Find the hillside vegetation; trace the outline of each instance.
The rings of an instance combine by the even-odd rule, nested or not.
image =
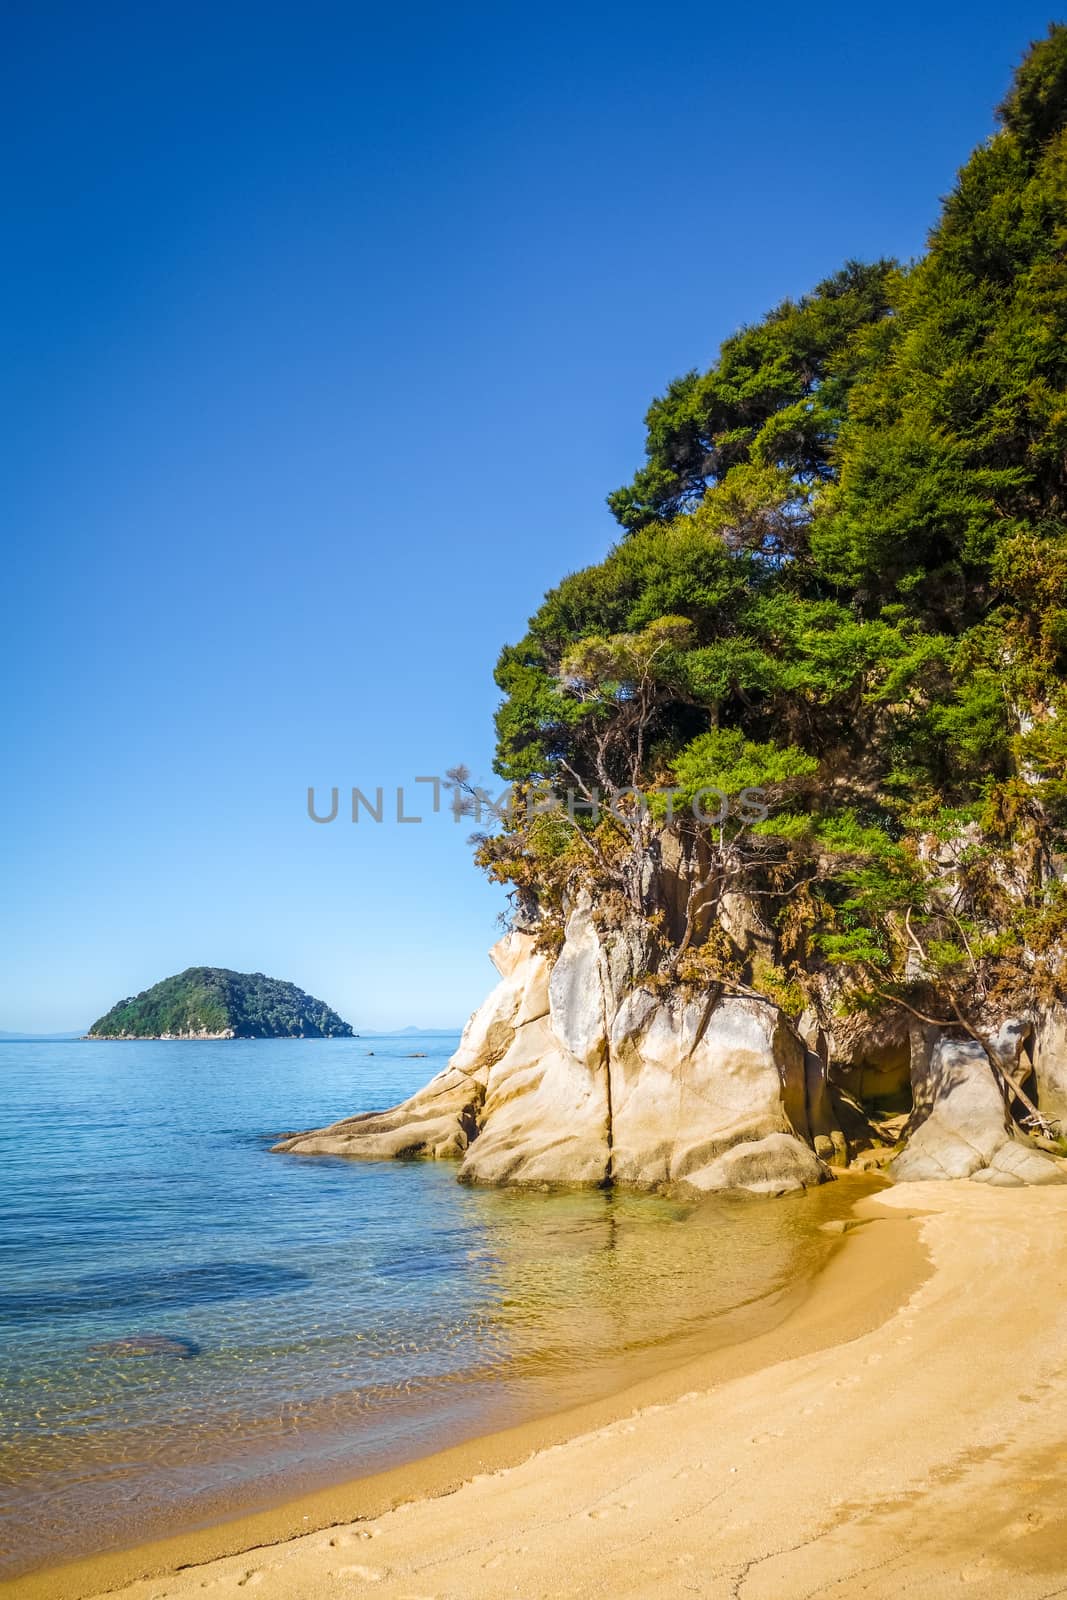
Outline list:
[[[266,977],[263,973],[244,974],[212,967],[193,967],[164,980],[136,996],[121,1001],[89,1029],[90,1038],[147,1038],[167,1036],[214,1036],[244,1038],[353,1037],[353,1029],[330,1008],[291,983]]]
[[[712,367],[677,378],[647,412],[646,463],[608,501],[623,531],[605,560],[563,579],[500,659],[497,770],[525,796],[572,790],[578,810],[515,811],[504,829],[480,841],[479,859],[553,944],[580,889],[592,890],[599,919],[639,917],[658,935],[658,982],[752,984],[795,1013],[832,995],[838,1008],[900,1008],[979,1032],[1008,1009],[1063,990],[1067,900],[1062,877],[1067,791],[1067,29],[1057,26],[1027,54],[998,113],[998,129],[967,161],[916,264],[848,262],[799,301],[786,301],[726,341]],[[774,956],[755,971],[721,935],[721,914],[738,891],[748,896],[773,939]],[[667,833],[690,864],[688,906],[671,921],[647,868]],[[702,819],[689,805],[707,786],[762,789],[771,815]],[[637,788],[615,816],[594,811],[609,789]]]

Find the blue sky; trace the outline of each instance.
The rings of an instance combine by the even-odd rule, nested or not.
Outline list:
[[[5,6],[0,112],[4,174],[3,485],[7,552],[2,586],[5,779],[0,797],[3,903],[0,1029],[80,1028],[118,999],[192,963],[257,969],[298,982],[364,1026],[458,1024],[483,995],[502,896],[471,867],[466,824],[315,826],[305,816],[306,787],[394,787],[461,761],[489,776],[494,661],[554,581],[603,555],[615,535],[603,498],[640,464],[645,406],[675,374],[708,361],[731,330],[855,256],[916,255],[958,165],[988,131],[1014,62],[1052,14],[1032,4],[763,7],[458,4],[374,9],[356,4]]]

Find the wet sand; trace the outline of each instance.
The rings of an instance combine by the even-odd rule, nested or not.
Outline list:
[[[920,1196],[914,1187],[891,1193],[888,1206],[865,1198],[829,1264],[813,1282],[797,1287],[786,1316],[772,1329],[644,1380],[601,1400],[448,1449],[415,1463],[302,1497],[284,1506],[120,1552],[97,1556],[0,1584],[0,1593],[26,1600],[80,1600],[84,1596],[120,1592],[134,1600],[197,1594],[204,1588],[296,1596],[333,1591],[340,1576],[348,1587],[393,1595],[675,1593],[678,1576],[627,1590],[624,1582],[638,1579],[626,1550],[632,1545],[649,1550],[652,1530],[632,1531],[637,1511],[645,1520],[646,1491],[613,1499],[610,1484],[654,1470],[659,1452],[693,1458],[690,1493],[709,1488],[709,1435],[722,1447],[714,1411],[740,1385],[764,1373],[763,1400],[775,1411],[775,1387],[782,1364],[833,1352],[844,1342],[873,1336],[901,1308],[928,1271],[927,1257],[909,1213]],[[667,1531],[674,1513],[660,1486],[654,1496],[669,1544],[701,1563],[707,1528],[692,1548]],[[525,1480],[553,1511],[549,1524],[519,1509],[515,1498]],[[480,1556],[444,1555],[454,1535],[467,1547],[476,1526],[486,1541]],[[597,1572],[609,1534],[623,1572]],[[774,1491],[766,1473],[779,1471],[776,1459],[760,1466],[763,1490]],[[740,1474],[727,1472],[729,1490]],[[558,1565],[565,1550],[567,1574]]]

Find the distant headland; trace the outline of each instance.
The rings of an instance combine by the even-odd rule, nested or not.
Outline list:
[[[249,974],[213,967],[191,967],[158,983],[142,993],[120,1001],[89,1028],[88,1039],[189,1039],[352,1038],[355,1031],[336,1012],[292,983],[267,977],[259,972]]]

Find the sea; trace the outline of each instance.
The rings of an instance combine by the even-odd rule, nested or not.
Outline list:
[[[841,1184],[797,1199],[720,1198],[697,1203],[617,1192],[522,1192],[462,1186],[451,1162],[369,1162],[272,1154],[281,1135],[398,1102],[446,1063],[459,1032],[405,1033],[332,1040],[0,1042],[0,1574],[5,1577],[252,1510],[426,1455],[444,1446],[610,1394],[628,1382],[779,1322],[833,1247],[820,1222],[848,1211]]]

